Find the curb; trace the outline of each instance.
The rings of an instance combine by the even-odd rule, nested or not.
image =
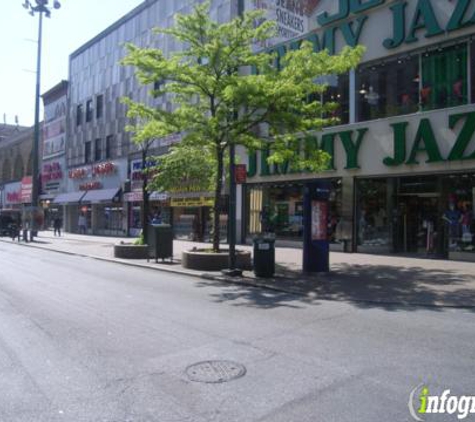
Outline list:
[[[187,270],[162,267],[152,267],[148,265],[112,258],[108,258],[80,253],[47,248],[28,243],[20,242],[11,242],[0,238],[0,242],[4,243],[33,248],[66,255],[93,259],[99,261],[119,264],[131,267],[140,268],[155,271],[160,271],[178,275],[184,275],[205,280],[218,282],[224,284],[230,284],[257,288],[302,297],[306,297],[315,300],[324,300],[328,301],[341,302],[342,300],[329,295],[324,294],[317,297],[309,293],[290,288],[284,288],[260,282],[256,279],[247,277],[232,278],[208,273],[203,273],[191,272]],[[421,308],[438,309],[442,308],[453,309],[475,309],[475,304],[470,305],[443,304],[416,302],[364,299],[344,299],[344,302],[366,304],[370,305],[401,306],[409,308]]]

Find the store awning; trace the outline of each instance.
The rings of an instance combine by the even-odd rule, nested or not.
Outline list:
[[[79,203],[85,194],[87,192],[81,191],[75,191],[57,195],[54,199],[53,202],[55,204]]]
[[[82,197],[81,202],[99,203],[104,202],[113,202],[114,198],[118,196],[120,188],[114,188],[112,189],[107,189],[91,190],[87,191],[83,198]]]

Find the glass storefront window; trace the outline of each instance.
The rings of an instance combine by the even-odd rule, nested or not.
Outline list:
[[[437,51],[424,53],[422,57],[422,83],[420,97],[422,110],[429,110],[466,104],[468,99],[467,56],[467,49],[466,44],[461,44],[445,48],[439,48]]]
[[[356,99],[357,121],[365,121],[380,118],[412,113],[418,111],[419,67],[419,59],[418,55],[408,56],[402,58],[398,58],[387,62],[383,62],[366,66],[362,66],[357,73],[356,88]]]
[[[328,87],[324,94],[320,97],[323,104],[331,103],[335,106],[334,110],[324,117],[338,120],[337,124],[345,124],[349,123],[349,78],[348,74],[344,74],[340,75],[335,75],[329,78],[325,81],[328,85]]]
[[[451,253],[475,253],[475,231],[473,207],[475,200],[475,174],[463,174],[459,175],[452,175],[443,179],[445,185],[444,191],[449,192],[445,200],[442,218],[445,229],[445,243],[449,252],[449,259]]]
[[[327,87],[326,91],[322,94],[311,94],[309,97],[309,101],[313,101],[317,100],[323,104],[331,103],[333,108],[331,112],[323,114],[321,118],[336,119],[332,121],[331,124],[345,124],[349,123],[349,74],[342,74],[340,75],[329,75],[320,77],[316,79],[316,84],[326,85]]]
[[[104,204],[106,205],[94,205],[97,218],[95,230],[95,234],[104,235],[124,235],[123,224],[123,209],[121,205]]]
[[[416,254],[423,256],[434,256],[472,260],[475,253],[475,216],[473,210],[475,199],[475,173],[432,176],[417,176],[382,179],[362,179],[357,181],[356,188],[357,197],[356,208],[356,229],[358,252],[386,253],[390,252]]]
[[[303,190],[304,186],[302,182],[289,183],[271,184],[259,186],[250,186],[248,190],[247,202],[248,204],[248,223],[247,232],[250,236],[267,231],[275,233],[277,239],[298,240],[303,240]],[[336,236],[338,223],[340,219],[342,206],[341,200],[342,196],[341,185],[341,179],[332,180],[333,188],[330,194],[329,203],[328,236],[331,242],[338,242]]]
[[[468,57],[467,41],[448,47],[441,47],[436,50],[410,54],[385,61],[360,66],[356,74],[356,105],[357,121],[364,121],[429,110],[466,104],[469,102],[468,81],[469,76],[475,82],[475,66],[471,66],[471,75],[468,75],[467,65]],[[472,102],[475,102],[475,83],[472,81]],[[472,63],[475,58],[475,48],[472,42],[471,47]]]
[[[370,179],[368,180],[359,180],[357,183],[357,207],[356,211],[357,215],[357,239],[358,251],[363,252],[371,252],[380,250],[386,252],[391,248],[389,225],[389,219],[390,213],[388,197],[388,188],[386,179]]]

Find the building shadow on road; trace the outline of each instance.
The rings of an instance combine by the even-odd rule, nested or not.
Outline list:
[[[214,301],[219,303],[226,302],[230,303],[234,306],[241,307],[250,307],[264,309],[270,309],[283,307],[287,308],[298,309],[303,308],[304,303],[310,303],[314,300],[292,293],[273,290],[249,284],[241,280],[236,279],[232,284],[225,284],[226,282],[219,282],[221,288],[219,293],[211,293],[210,295]],[[198,287],[208,287],[212,285],[216,285],[217,281],[201,281],[197,283]]]

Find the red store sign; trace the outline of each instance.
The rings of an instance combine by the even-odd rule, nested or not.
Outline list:
[[[98,181],[93,181],[95,182],[90,182],[82,184],[79,186],[79,190],[82,191],[94,190],[101,189],[102,187],[102,183]]]
[[[92,175],[94,176],[98,176],[96,175],[102,176],[109,175],[114,173],[116,168],[114,163],[110,162],[105,162],[107,163],[103,163],[96,165],[95,164],[92,168]]]
[[[6,195],[7,203],[12,204],[20,204],[21,202],[21,194],[18,190],[17,192],[7,192]]]
[[[72,179],[81,179],[87,177],[88,173],[87,168],[79,168],[77,169],[73,169],[69,171],[69,178]]]
[[[52,163],[43,165],[42,180],[43,182],[47,182],[62,179],[63,177],[63,173],[61,168],[60,163],[56,162]]]
[[[23,177],[21,184],[21,193],[20,191],[21,198],[21,202],[24,203],[30,203],[32,198],[32,191],[33,187],[32,178],[31,176],[26,176],[28,177]]]
[[[88,177],[105,176],[113,175],[116,171],[116,165],[111,162],[106,162],[104,163],[97,164],[90,167],[85,167],[73,169],[69,170],[69,179],[83,179]]]

